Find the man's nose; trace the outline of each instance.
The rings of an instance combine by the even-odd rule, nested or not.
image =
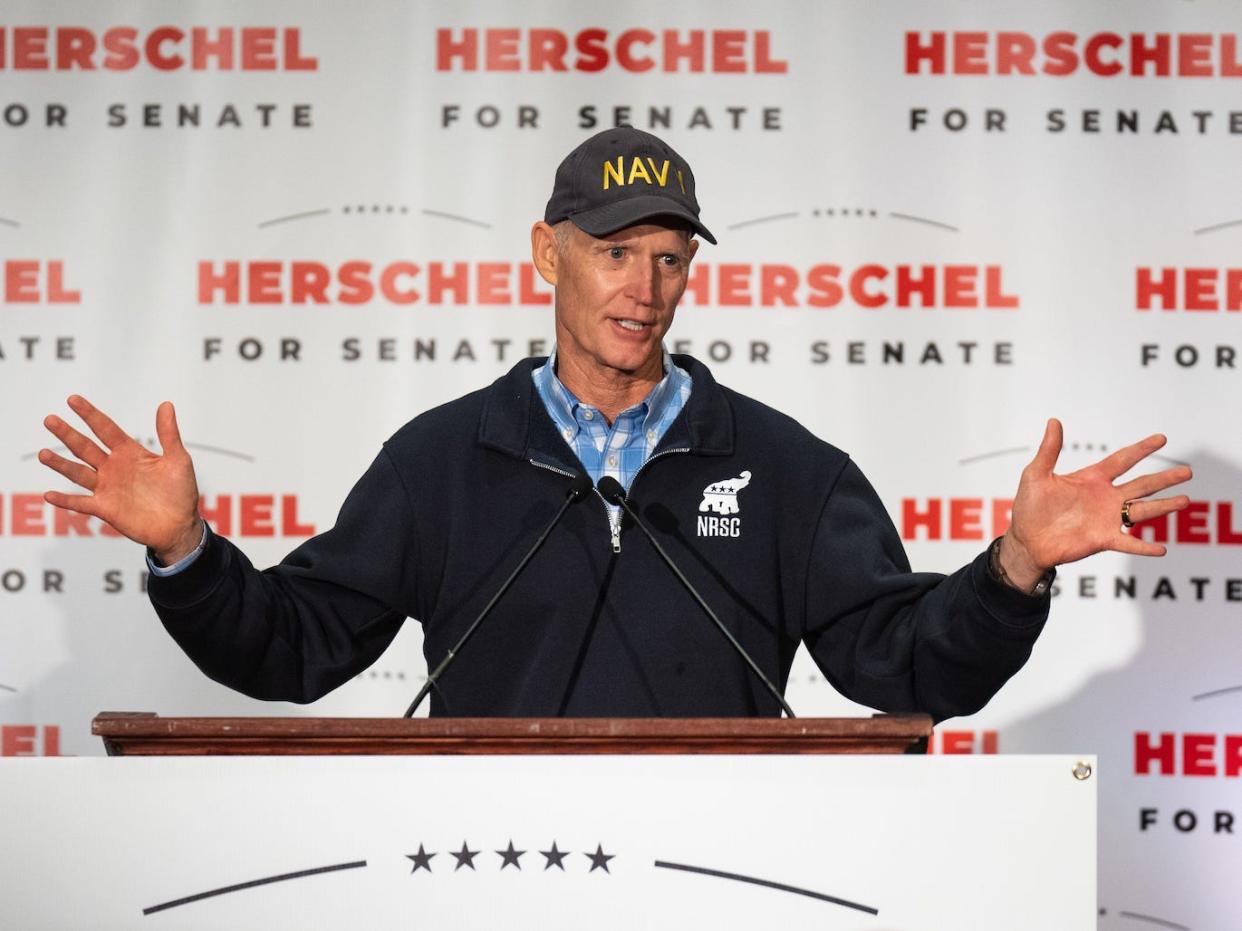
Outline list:
[[[649,306],[655,303],[658,290],[658,270],[654,262],[634,262],[627,280],[626,295],[632,300],[641,305]]]

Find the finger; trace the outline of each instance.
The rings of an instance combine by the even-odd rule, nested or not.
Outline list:
[[[164,455],[171,453],[180,454],[185,452],[179,431],[174,407],[171,402],[165,401],[159,405],[156,415],[156,431]]]
[[[1164,446],[1167,440],[1163,434],[1156,434],[1118,450],[1099,462],[1097,466],[1104,471],[1110,479],[1115,479],[1126,472],[1144,458]]]
[[[66,445],[65,446],[78,458],[93,468],[98,469],[107,458],[108,454],[86,436],[55,415],[50,415],[44,419],[44,426]]]
[[[68,460],[47,449],[42,449],[38,455],[39,461],[76,484],[92,492],[96,486],[98,476],[95,470],[79,463]]]
[[[1148,542],[1136,537],[1125,534],[1119,534],[1110,546],[1111,550],[1132,555],[1158,557],[1166,555],[1167,548],[1160,544]]]
[[[44,494],[44,500],[57,507],[93,516],[98,516],[97,511],[96,499],[89,495],[72,495],[54,491],[50,491]]]
[[[1136,501],[1131,501],[1129,507],[1130,520],[1135,524],[1155,519],[1184,508],[1189,505],[1189,498],[1184,495],[1174,497]]]
[[[1047,423],[1044,435],[1039,448],[1030,465],[1038,472],[1045,474],[1051,474],[1059,457],[1063,441],[1063,430],[1061,422],[1055,418],[1051,418]]]
[[[1138,477],[1117,487],[1118,491],[1127,499],[1136,499],[1143,498],[1164,490],[1174,485],[1187,481],[1194,476],[1189,466],[1182,465],[1159,472]]]
[[[114,421],[84,398],[78,395],[69,396],[68,404],[87,424],[98,438],[110,449],[115,449],[116,447],[132,440]]]

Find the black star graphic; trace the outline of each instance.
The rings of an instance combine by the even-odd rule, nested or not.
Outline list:
[[[539,851],[546,859],[545,871],[554,865],[564,871],[563,860],[569,853],[559,851],[554,840],[550,851]]]
[[[430,859],[436,855],[435,851],[430,853],[425,852],[423,844],[421,843],[417,854],[405,855],[414,862],[412,873],[417,872],[421,867],[431,873]]]
[[[453,857],[457,859],[457,864],[453,871],[459,870],[462,866],[468,866],[474,871],[473,859],[480,851],[470,851],[465,841],[464,841],[460,852],[450,852]]]
[[[503,858],[501,870],[510,865],[514,865],[517,869],[521,869],[519,859],[526,851],[515,850],[512,840],[510,839],[507,850],[499,850],[495,852]]]
[[[601,868],[607,873],[611,873],[606,861],[614,858],[616,855],[608,855],[603,853],[602,849],[602,845],[597,845],[597,851],[593,854],[589,853],[583,854],[593,861],[589,872],[594,872],[597,868]]]

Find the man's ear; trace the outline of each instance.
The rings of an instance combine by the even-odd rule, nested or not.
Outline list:
[[[696,238],[692,237],[689,242],[689,261],[692,261],[698,250],[701,242]]]
[[[557,270],[559,255],[555,231],[547,222],[539,221],[532,226],[531,233],[531,245],[533,262],[541,277],[549,284],[555,287],[557,283]]]

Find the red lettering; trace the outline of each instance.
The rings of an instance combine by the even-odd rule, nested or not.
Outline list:
[[[928,498],[926,510],[920,510],[916,499],[906,499],[902,500],[902,538],[908,540],[917,539],[917,532],[920,527],[925,528],[927,532],[926,540],[939,540],[941,536],[941,500],[937,498]]]
[[[539,290],[538,282],[543,280],[537,274],[534,264],[530,262],[523,262],[519,268],[519,304],[526,306],[533,306],[550,305],[552,301],[552,295],[549,291]]]
[[[48,31],[45,27],[14,27],[13,32],[13,67],[17,70],[46,70],[49,66],[46,50]]]
[[[145,44],[145,52],[148,60],[153,67],[159,70],[174,70],[184,65],[184,59],[178,54],[165,55],[161,47],[166,43],[179,44],[185,36],[181,30],[171,27],[162,27],[154,30],[148,35]]]
[[[788,73],[788,61],[772,58],[770,50],[770,33],[766,30],[757,30],[754,37],[755,41],[755,73]]]
[[[645,72],[655,67],[655,62],[649,55],[641,56],[634,55],[631,50],[634,45],[649,45],[655,41],[656,37],[654,33],[645,29],[632,29],[624,32],[618,38],[616,50],[617,61],[622,68],[634,72]]]
[[[196,70],[206,70],[209,58],[216,58],[218,70],[232,70],[234,62],[234,30],[230,27],[221,27],[217,32],[216,38],[212,39],[208,30],[202,27],[196,27],[191,30],[191,56],[192,68]]]
[[[428,270],[428,301],[432,304],[441,304],[445,291],[451,291],[453,295],[453,303],[459,305],[468,303],[468,290],[469,270],[466,262],[453,263],[451,275],[446,275],[442,263],[430,263]]]
[[[1186,77],[1209,77],[1213,75],[1211,59],[1212,39],[1211,34],[1178,34],[1178,75]]]
[[[1016,74],[1032,75],[1036,73],[1032,62],[1036,49],[1034,38],[1029,34],[1017,32],[998,32],[997,37],[997,73],[1001,75]]]
[[[1242,735],[1231,735],[1225,735],[1224,747],[1223,774],[1228,777],[1238,777],[1242,771]]]
[[[108,53],[103,62],[103,67],[107,70],[130,70],[138,64],[140,58],[136,43],[137,37],[137,30],[131,27],[117,27],[105,31],[103,38],[103,46]]]
[[[609,62],[609,54],[606,46],[607,32],[602,29],[595,28],[584,30],[575,37],[575,49],[579,54],[574,66],[577,70],[590,73],[599,72],[606,68]]]
[[[1176,529],[1175,538],[1179,543],[1200,544],[1207,544],[1211,542],[1211,538],[1207,524],[1207,518],[1209,511],[1209,503],[1204,501],[1192,501],[1182,510],[1176,512]]]
[[[241,66],[243,70],[275,70],[277,65],[275,53],[276,29],[264,27],[247,27],[241,29]]]
[[[837,280],[841,272],[840,266],[829,264],[820,264],[812,267],[808,272],[807,281],[811,291],[806,302],[811,306],[820,307],[835,307],[840,303],[845,293]]]
[[[745,31],[721,30],[712,33],[712,64],[714,72],[723,73],[741,73],[746,71],[745,49],[746,35]]]
[[[43,510],[44,502],[41,496],[36,494],[13,494],[11,501],[11,535],[16,536],[38,536],[45,535],[47,530],[46,526],[43,522]]]
[[[748,306],[751,302],[751,297],[748,289],[749,281],[749,266],[745,264],[720,264],[718,268],[718,285],[719,293],[717,303],[721,306]]]
[[[485,29],[485,69],[491,71],[518,71],[522,68],[519,53],[520,30],[513,28]]]
[[[9,303],[37,303],[39,299],[38,279],[39,261],[12,260],[5,262],[5,300]]]
[[[882,280],[887,277],[888,271],[880,265],[868,264],[860,267],[851,275],[849,283],[849,291],[852,299],[861,306],[872,308],[882,306],[888,302],[888,297],[881,292],[868,292],[865,286],[866,282],[871,279]]]
[[[529,36],[530,70],[536,72],[546,70],[561,72],[566,71],[565,57],[568,50],[568,39],[562,31],[551,29],[531,29]]]
[[[1015,308],[1019,306],[1018,297],[1014,295],[1004,295],[1001,280],[1002,270],[1000,266],[985,266],[985,306],[996,309]]]
[[[1106,61],[1100,54],[1101,48],[1119,49],[1122,45],[1124,40],[1121,36],[1114,33],[1099,33],[1092,36],[1088,41],[1084,50],[1084,60],[1089,71],[1101,76],[1110,76],[1120,73],[1123,69],[1123,65],[1114,57]]]
[[[63,262],[59,260],[50,260],[48,264],[48,303],[79,303],[81,299],[81,292],[67,290],[63,283]]]
[[[1217,277],[1216,269],[1188,268],[1183,271],[1184,279],[1185,309],[1189,311],[1218,311],[1219,307],[1215,292],[1215,285]]]
[[[1131,45],[1131,76],[1144,76],[1149,63],[1155,65],[1155,76],[1164,77],[1170,75],[1170,35],[1156,33],[1154,43],[1149,45],[1144,34],[1134,33],[1130,35]]]
[[[950,500],[949,515],[949,538],[955,540],[984,540],[984,533],[981,521],[983,506],[983,499],[966,499],[954,498]]]
[[[213,530],[223,536],[229,536],[232,530],[232,495],[223,494],[217,496],[214,506],[207,503],[209,499],[205,496],[200,496],[199,509],[200,516],[212,526]]]
[[[924,61],[930,66],[929,74],[945,74],[945,64],[946,37],[944,32],[931,32],[927,44],[923,44],[921,32],[907,32],[905,37],[906,41],[906,57],[905,70],[906,74],[920,74]]]
[[[380,286],[380,293],[389,301],[396,304],[411,304],[418,300],[419,294],[413,287],[403,290],[398,289],[397,280],[399,276],[415,277],[418,273],[418,266],[408,262],[395,262],[385,267],[381,275]]]
[[[213,263],[201,260],[198,264],[198,303],[203,304],[213,304],[217,291],[222,292],[223,302],[227,304],[237,304],[240,298],[240,263],[236,261],[223,262],[223,271],[216,273]]]
[[[784,306],[797,306],[797,300],[795,292],[798,282],[798,273],[792,266],[777,264],[765,265],[761,267],[760,296],[761,306],[768,307],[774,306],[778,303]]]
[[[1242,530],[1235,529],[1233,525],[1233,502],[1223,501],[1217,503],[1217,542],[1226,545],[1242,545]]]
[[[1149,732],[1136,732],[1134,741],[1135,755],[1135,775],[1150,775],[1152,763],[1158,763],[1160,775],[1173,775],[1175,770],[1174,759],[1174,734],[1166,732],[1160,734],[1158,742],[1153,744]]]
[[[374,286],[370,279],[371,263],[363,261],[349,261],[341,265],[338,274],[338,279],[341,286],[341,290],[338,296],[338,301],[343,304],[356,305],[369,302],[374,297]]]
[[[303,524],[298,521],[298,497],[294,495],[281,495],[281,519],[282,535],[289,537],[308,537],[313,535],[316,531],[314,524]]]
[[[284,35],[284,66],[287,71],[317,70],[317,58],[313,56],[302,56],[300,48],[300,28],[286,28]]]
[[[1046,59],[1042,69],[1045,74],[1056,76],[1064,76],[1072,74],[1076,70],[1078,63],[1078,58],[1074,49],[1077,41],[1077,36],[1074,32],[1060,31],[1048,34],[1043,41],[1043,49]]]
[[[331,276],[328,267],[322,263],[297,261],[291,263],[290,301],[295,304],[311,302],[322,304],[328,303],[327,288]]]
[[[1216,769],[1212,758],[1215,745],[1215,735],[1209,734],[1194,734],[1188,733],[1182,735],[1183,757],[1183,774],[1189,776],[1216,776]]]
[[[1141,311],[1150,310],[1153,297],[1159,297],[1163,310],[1168,311],[1175,310],[1177,305],[1176,286],[1176,269],[1168,267],[1162,268],[1158,279],[1154,278],[1152,268],[1140,267],[1136,269],[1136,308]]]
[[[934,307],[936,300],[936,270],[934,265],[920,265],[920,275],[916,278],[910,266],[899,265],[896,270],[896,305],[900,307],[911,307],[911,295],[918,294],[920,301],[920,306],[924,308]]]
[[[281,304],[282,297],[280,286],[280,280],[282,267],[280,262],[250,262],[248,269],[248,301],[252,304]]]
[[[953,73],[958,75],[979,74],[987,74],[988,70],[986,57],[988,36],[985,32],[955,32],[953,36]]]
[[[508,288],[508,279],[511,272],[511,267],[509,263],[479,263],[477,267],[477,303],[481,305],[511,304],[511,298]]]
[[[974,743],[974,731],[941,731],[941,752],[946,755],[960,755],[973,753]]]
[[[96,43],[94,35],[90,30],[78,27],[62,27],[57,30],[56,41],[56,66],[58,70],[69,70],[75,66],[84,70],[95,70],[91,57],[95,49]]]
[[[702,30],[691,30],[688,38],[685,42],[681,41],[677,30],[667,29],[663,33],[664,67],[665,72],[680,72],[680,62],[684,60],[688,63],[688,72],[697,73],[704,71],[705,51],[704,36]]]
[[[274,505],[273,495],[248,495],[242,494],[240,498],[240,535],[245,536],[270,537],[275,535],[275,527],[272,521],[272,512]]]
[[[2,725],[0,729],[0,756],[28,756],[35,755],[35,742],[36,728],[32,725]]]
[[[437,71],[453,71],[453,61],[460,59],[462,71],[473,71],[477,69],[478,49],[478,30],[474,28],[466,28],[462,30],[462,39],[454,41],[453,30],[449,28],[437,29]]]
[[[978,299],[975,288],[978,271],[977,267],[960,265],[945,265],[944,270],[944,307],[949,308],[961,307],[972,308],[978,306]]]

